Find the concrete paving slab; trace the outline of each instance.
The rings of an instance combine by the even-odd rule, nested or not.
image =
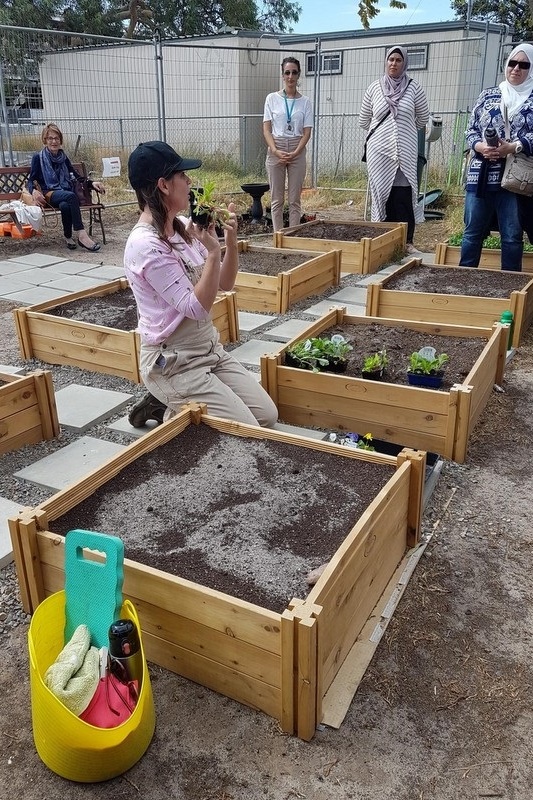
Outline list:
[[[291,340],[300,334],[311,324],[309,320],[306,321],[293,318],[264,332],[263,336],[266,339],[285,343]]]
[[[231,353],[235,358],[243,364],[257,366],[260,364],[260,357],[265,354],[274,354],[279,352],[281,345],[261,340],[252,339],[244,344],[232,350]]]
[[[127,415],[105,426],[110,430],[124,434],[129,435],[133,438],[140,438],[155,428],[159,424],[154,420],[148,420],[145,425],[139,428],[134,427],[129,423]]]
[[[22,272],[18,272],[15,277],[16,281],[20,280],[32,285],[45,285],[55,280],[59,280],[65,277],[63,274],[51,267],[49,268],[37,268],[27,269]]]
[[[116,413],[126,406],[134,396],[126,393],[73,384],[56,392],[55,396],[59,422],[62,427],[77,431],[82,432],[109,416]]]
[[[32,284],[30,282],[19,280],[17,276],[2,276],[0,279],[0,297],[3,297],[32,288]]]
[[[320,317],[327,313],[334,307],[341,307],[345,308],[347,304],[345,303],[333,302],[329,300],[320,301],[317,303],[302,311],[302,313],[308,314],[315,317]],[[353,313],[352,311],[349,313]]]
[[[0,261],[0,276],[16,276],[21,273],[28,271],[29,267],[27,264],[23,264],[16,262],[12,262],[3,260],[5,261]]]
[[[59,491],[76,482],[114,456],[123,450],[125,446],[87,436],[83,436],[70,444],[14,474],[15,476],[28,482],[53,491]]]
[[[24,264],[28,267],[44,267],[59,263],[66,259],[62,257],[54,256],[43,254],[33,253],[28,255],[18,256],[9,260],[13,262]]]
[[[392,273],[398,269],[401,265],[399,264],[391,264],[375,273],[375,275],[379,276],[388,275]]]
[[[28,288],[21,290],[17,290],[10,294],[0,294],[1,298],[24,305],[33,305],[51,301],[65,296],[65,291],[57,289],[49,288],[49,286],[28,286]]]
[[[16,375],[25,374],[25,367],[16,367],[9,365],[0,364],[0,373],[5,373],[11,375]]]
[[[125,276],[125,272],[122,267],[109,265],[105,265],[101,266],[98,266],[83,273],[83,277],[92,277],[101,279],[107,282],[118,279]]]
[[[0,569],[4,567],[13,560],[13,553],[7,518],[16,516],[21,509],[25,508],[24,504],[19,504],[0,496]]]
[[[68,274],[75,275],[79,274],[83,275],[90,270],[102,265],[97,265],[82,261],[67,260],[52,266],[53,270],[63,275]]]
[[[365,276],[358,281],[357,287],[365,287],[371,284],[379,282],[384,275],[389,274],[384,271],[380,271],[380,272]]]
[[[356,287],[346,287],[329,296],[329,300],[335,303],[348,303],[352,304],[354,303],[362,305],[366,303],[367,292],[365,287],[354,286]]]
[[[105,279],[94,278],[89,278],[84,275],[63,275],[61,278],[51,281],[46,285],[49,287],[55,289],[63,290],[64,293],[71,293],[97,287],[107,282]]]
[[[307,437],[308,438],[312,438],[318,440],[324,440],[324,432],[315,430],[314,429],[280,423],[277,423],[273,426],[275,430],[282,431],[288,433]]]
[[[239,330],[242,332],[251,332],[273,322],[277,318],[270,316],[240,311],[238,312]]]
[[[353,303],[355,304],[347,304],[347,314],[351,316],[366,316],[366,305],[360,305]]]
[[[426,264],[434,264],[435,253],[428,253],[420,251],[414,252],[416,253],[406,255],[401,261],[402,265],[414,258],[418,258],[422,259],[422,262]]]

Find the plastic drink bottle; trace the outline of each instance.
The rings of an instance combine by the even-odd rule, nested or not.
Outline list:
[[[121,680],[125,682],[132,681],[137,681],[140,688],[143,671],[143,659],[138,631],[133,621],[129,619],[119,619],[111,624],[109,631],[109,654],[113,673]]]

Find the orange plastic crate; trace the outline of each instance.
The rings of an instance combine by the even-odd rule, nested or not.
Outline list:
[[[11,234],[12,238],[26,239],[31,237],[34,231],[31,225],[22,225],[22,233],[20,232],[15,224],[11,224]]]
[[[10,222],[0,222],[0,236],[10,236],[11,234],[12,223]]]

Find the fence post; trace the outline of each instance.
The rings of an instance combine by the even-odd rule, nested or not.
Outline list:
[[[320,114],[319,116],[320,94],[321,55],[321,41],[319,36],[315,41],[315,69],[314,90],[313,103],[314,125],[312,141],[311,176],[311,180],[312,188],[316,188],[318,182],[317,178],[318,170],[319,128]]]
[[[2,59],[0,59],[0,98],[2,113],[1,117],[5,124],[5,134],[9,152],[10,166],[14,166],[14,159],[12,147],[8,116],[3,73]],[[0,142],[2,146],[1,157],[3,166],[6,166],[5,161],[5,154],[3,142],[3,135],[0,139]],[[2,125],[0,119],[0,134]]]
[[[154,53],[156,72],[157,96],[158,122],[159,137],[161,141],[166,141],[166,125],[165,102],[164,82],[163,55],[162,44],[160,31],[158,29],[154,35]]]

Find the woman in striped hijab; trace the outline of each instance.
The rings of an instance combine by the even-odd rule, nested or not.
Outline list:
[[[424,221],[423,210],[418,204],[418,129],[424,128],[429,120],[429,110],[425,93],[419,84],[407,75],[407,50],[400,46],[393,46],[386,54],[384,75],[369,86],[365,93],[359,116],[360,126],[369,132],[367,138],[367,164],[371,203],[371,221],[407,222],[407,252],[416,252],[413,242],[415,223]]]

